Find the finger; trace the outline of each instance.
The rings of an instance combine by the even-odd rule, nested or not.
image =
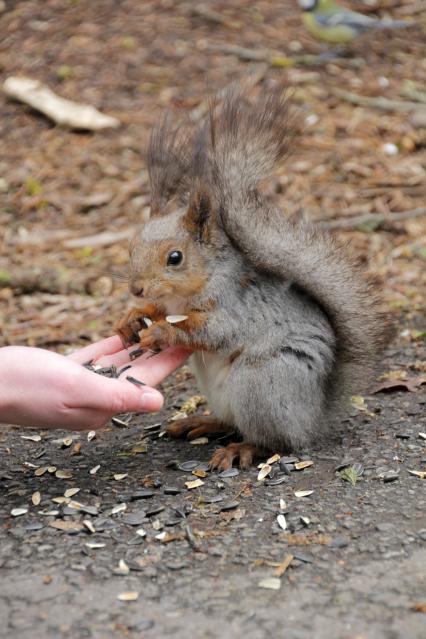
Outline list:
[[[161,409],[164,399],[160,392],[149,386],[136,386],[127,380],[115,379],[109,378],[86,371],[90,378],[86,376],[87,381],[86,385],[87,395],[83,401],[80,400],[76,408],[81,409],[97,410],[101,413],[109,413],[111,416],[119,413],[132,412],[156,411]]]
[[[131,374],[145,383],[150,386],[155,386],[180,366],[184,363],[191,353],[182,347],[172,347],[148,359],[139,358],[133,362],[132,367],[126,374]]]
[[[82,364],[84,363],[106,355],[110,355],[122,350],[123,346],[120,338],[116,335],[112,336],[89,345],[70,354],[67,358]]]

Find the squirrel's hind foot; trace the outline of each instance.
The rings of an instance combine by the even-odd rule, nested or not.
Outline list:
[[[259,448],[249,443],[242,442],[240,443],[232,443],[225,447],[218,449],[212,456],[210,463],[210,468],[222,471],[227,470],[231,468],[235,459],[239,458],[239,465],[241,469],[247,469],[252,465],[256,457],[261,456],[262,452]]]
[[[203,436],[214,434],[216,435],[225,434],[232,431],[230,427],[219,422],[216,418],[211,416],[193,415],[194,416],[176,420],[167,425],[166,431],[169,436],[175,438],[180,438],[185,436],[190,440]]]

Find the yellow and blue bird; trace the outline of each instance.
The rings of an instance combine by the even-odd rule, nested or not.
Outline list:
[[[308,31],[315,37],[326,42],[340,45],[345,44],[357,37],[367,32],[377,30],[398,28],[410,26],[412,23],[404,21],[380,19],[370,17],[360,13],[341,7],[333,0],[298,0],[299,7],[303,10],[303,22]]]

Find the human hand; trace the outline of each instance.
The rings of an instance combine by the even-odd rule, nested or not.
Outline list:
[[[113,336],[74,352],[68,357],[43,349],[14,346],[0,348],[0,422],[51,428],[67,428],[73,430],[103,427],[114,414],[125,412],[159,411],[163,403],[163,396],[151,386],[157,384],[185,361],[189,353],[181,348],[170,349],[148,359],[143,356],[130,363],[129,353],[123,349],[119,336]],[[130,364],[131,368],[125,371],[120,379],[111,379],[94,373],[81,365],[90,359],[102,366],[114,365],[120,367]],[[130,374],[148,385],[143,387],[137,387],[124,378]]]

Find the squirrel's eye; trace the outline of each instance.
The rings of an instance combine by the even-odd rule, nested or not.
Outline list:
[[[170,266],[176,266],[180,264],[182,262],[183,256],[182,252],[177,250],[174,250],[169,253],[167,261],[167,265]]]

